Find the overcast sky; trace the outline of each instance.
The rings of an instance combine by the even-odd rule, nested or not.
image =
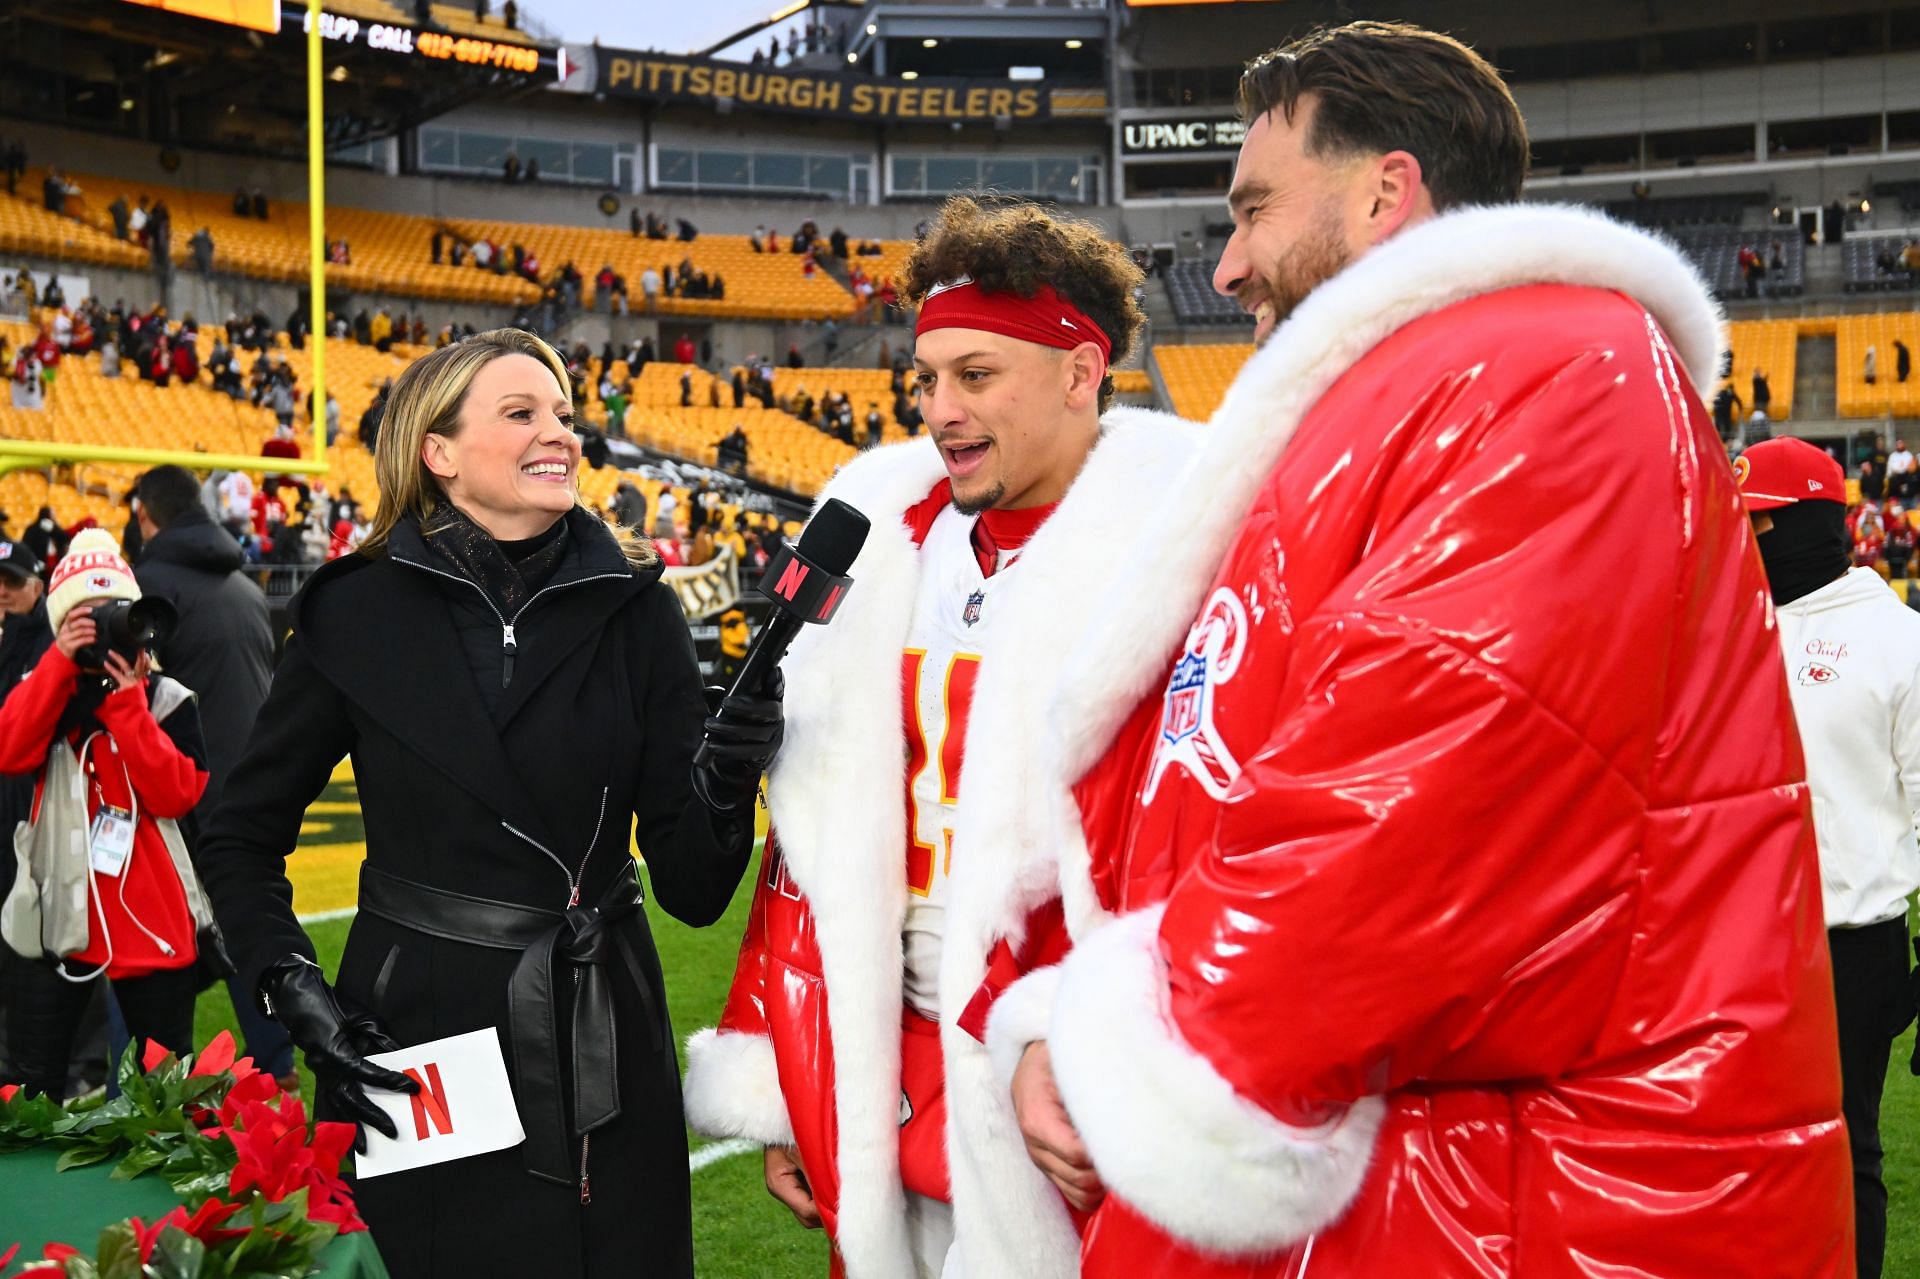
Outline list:
[[[603,44],[618,48],[651,49],[683,53],[702,49],[785,6],[782,0],[637,0],[519,0],[523,8],[534,20],[568,40],[587,42],[597,36]],[[740,51],[750,51],[752,44],[741,44]],[[729,49],[722,56],[734,56],[735,50]]]

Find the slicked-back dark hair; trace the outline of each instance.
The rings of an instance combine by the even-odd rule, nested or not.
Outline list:
[[[988,202],[966,195],[951,197],[905,267],[900,295],[907,306],[917,309],[935,286],[965,275],[986,292],[1010,292],[1031,299],[1042,284],[1050,285],[1103,330],[1111,344],[1109,367],[1120,364],[1131,354],[1147,316],[1133,297],[1144,276],[1126,250],[1092,224],[1072,219],[1027,201]],[[1116,395],[1110,372],[1101,383],[1098,406],[1104,412]]]
[[[1302,95],[1313,94],[1317,104],[1305,150],[1312,156],[1337,156],[1407,151],[1417,159],[1436,211],[1467,205],[1516,202],[1528,167],[1528,137],[1519,109],[1496,69],[1459,40],[1411,24],[1365,21],[1314,30],[1251,61],[1239,85],[1239,112],[1249,124],[1277,108],[1290,125]]]

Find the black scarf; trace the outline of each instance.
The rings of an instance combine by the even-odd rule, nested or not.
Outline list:
[[[1845,508],[1838,502],[1809,499],[1770,511],[1774,526],[1757,539],[1775,605],[1785,605],[1825,587],[1846,573],[1850,565],[1850,543],[1845,522]]]
[[[568,548],[567,519],[559,516],[547,530],[533,538],[516,541],[497,540],[452,503],[447,503],[430,521],[431,528],[422,529],[427,546],[458,573],[480,587],[509,621],[552,578]]]

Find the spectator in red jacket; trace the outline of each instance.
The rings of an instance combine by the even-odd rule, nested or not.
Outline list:
[[[694,363],[696,356],[695,344],[689,335],[683,333],[675,342],[674,351],[676,361],[682,364],[690,364]]]
[[[192,1019],[197,986],[198,886],[175,833],[166,828],[193,811],[207,782],[199,717],[192,697],[178,684],[152,674],[147,653],[98,652],[93,608],[117,599],[139,599],[140,587],[107,531],[95,529],[79,534],[53,576],[47,604],[55,642],[0,705],[0,774],[32,774],[36,780],[36,821],[54,821],[45,784],[57,750],[71,754],[65,766],[84,778],[82,810],[66,818],[96,830],[88,892],[90,935],[85,948],[63,959],[63,968],[79,981],[43,984],[29,999],[11,1001],[6,1010],[14,1079],[30,1093],[62,1096],[75,1032],[91,994],[87,978],[106,977],[134,1036],[183,1054],[192,1049]]]

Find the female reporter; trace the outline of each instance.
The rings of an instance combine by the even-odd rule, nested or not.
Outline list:
[[[544,1276],[661,1275],[692,1275],[688,1170],[673,1040],[631,851],[636,840],[663,908],[689,924],[708,925],[722,914],[751,855],[753,791],[780,738],[778,701],[725,704],[706,724],[712,760],[697,779],[712,805],[695,798],[693,761],[707,713],[688,631],[649,544],[611,529],[576,499],[579,458],[564,362],[540,339],[499,329],[433,352],[407,369],[392,388],[377,445],[380,513],[364,546],[321,569],[292,605],[293,638],[203,846],[206,881],[244,982],[284,1022],[318,1077],[321,1111],[392,1130],[363,1089],[407,1084],[362,1054],[497,1026],[527,1141],[521,1147],[359,1182],[355,1195],[394,1279],[500,1273],[513,1264]],[[367,842],[357,913],[332,991],[293,912],[285,865],[305,812],[342,757],[352,756]]]

